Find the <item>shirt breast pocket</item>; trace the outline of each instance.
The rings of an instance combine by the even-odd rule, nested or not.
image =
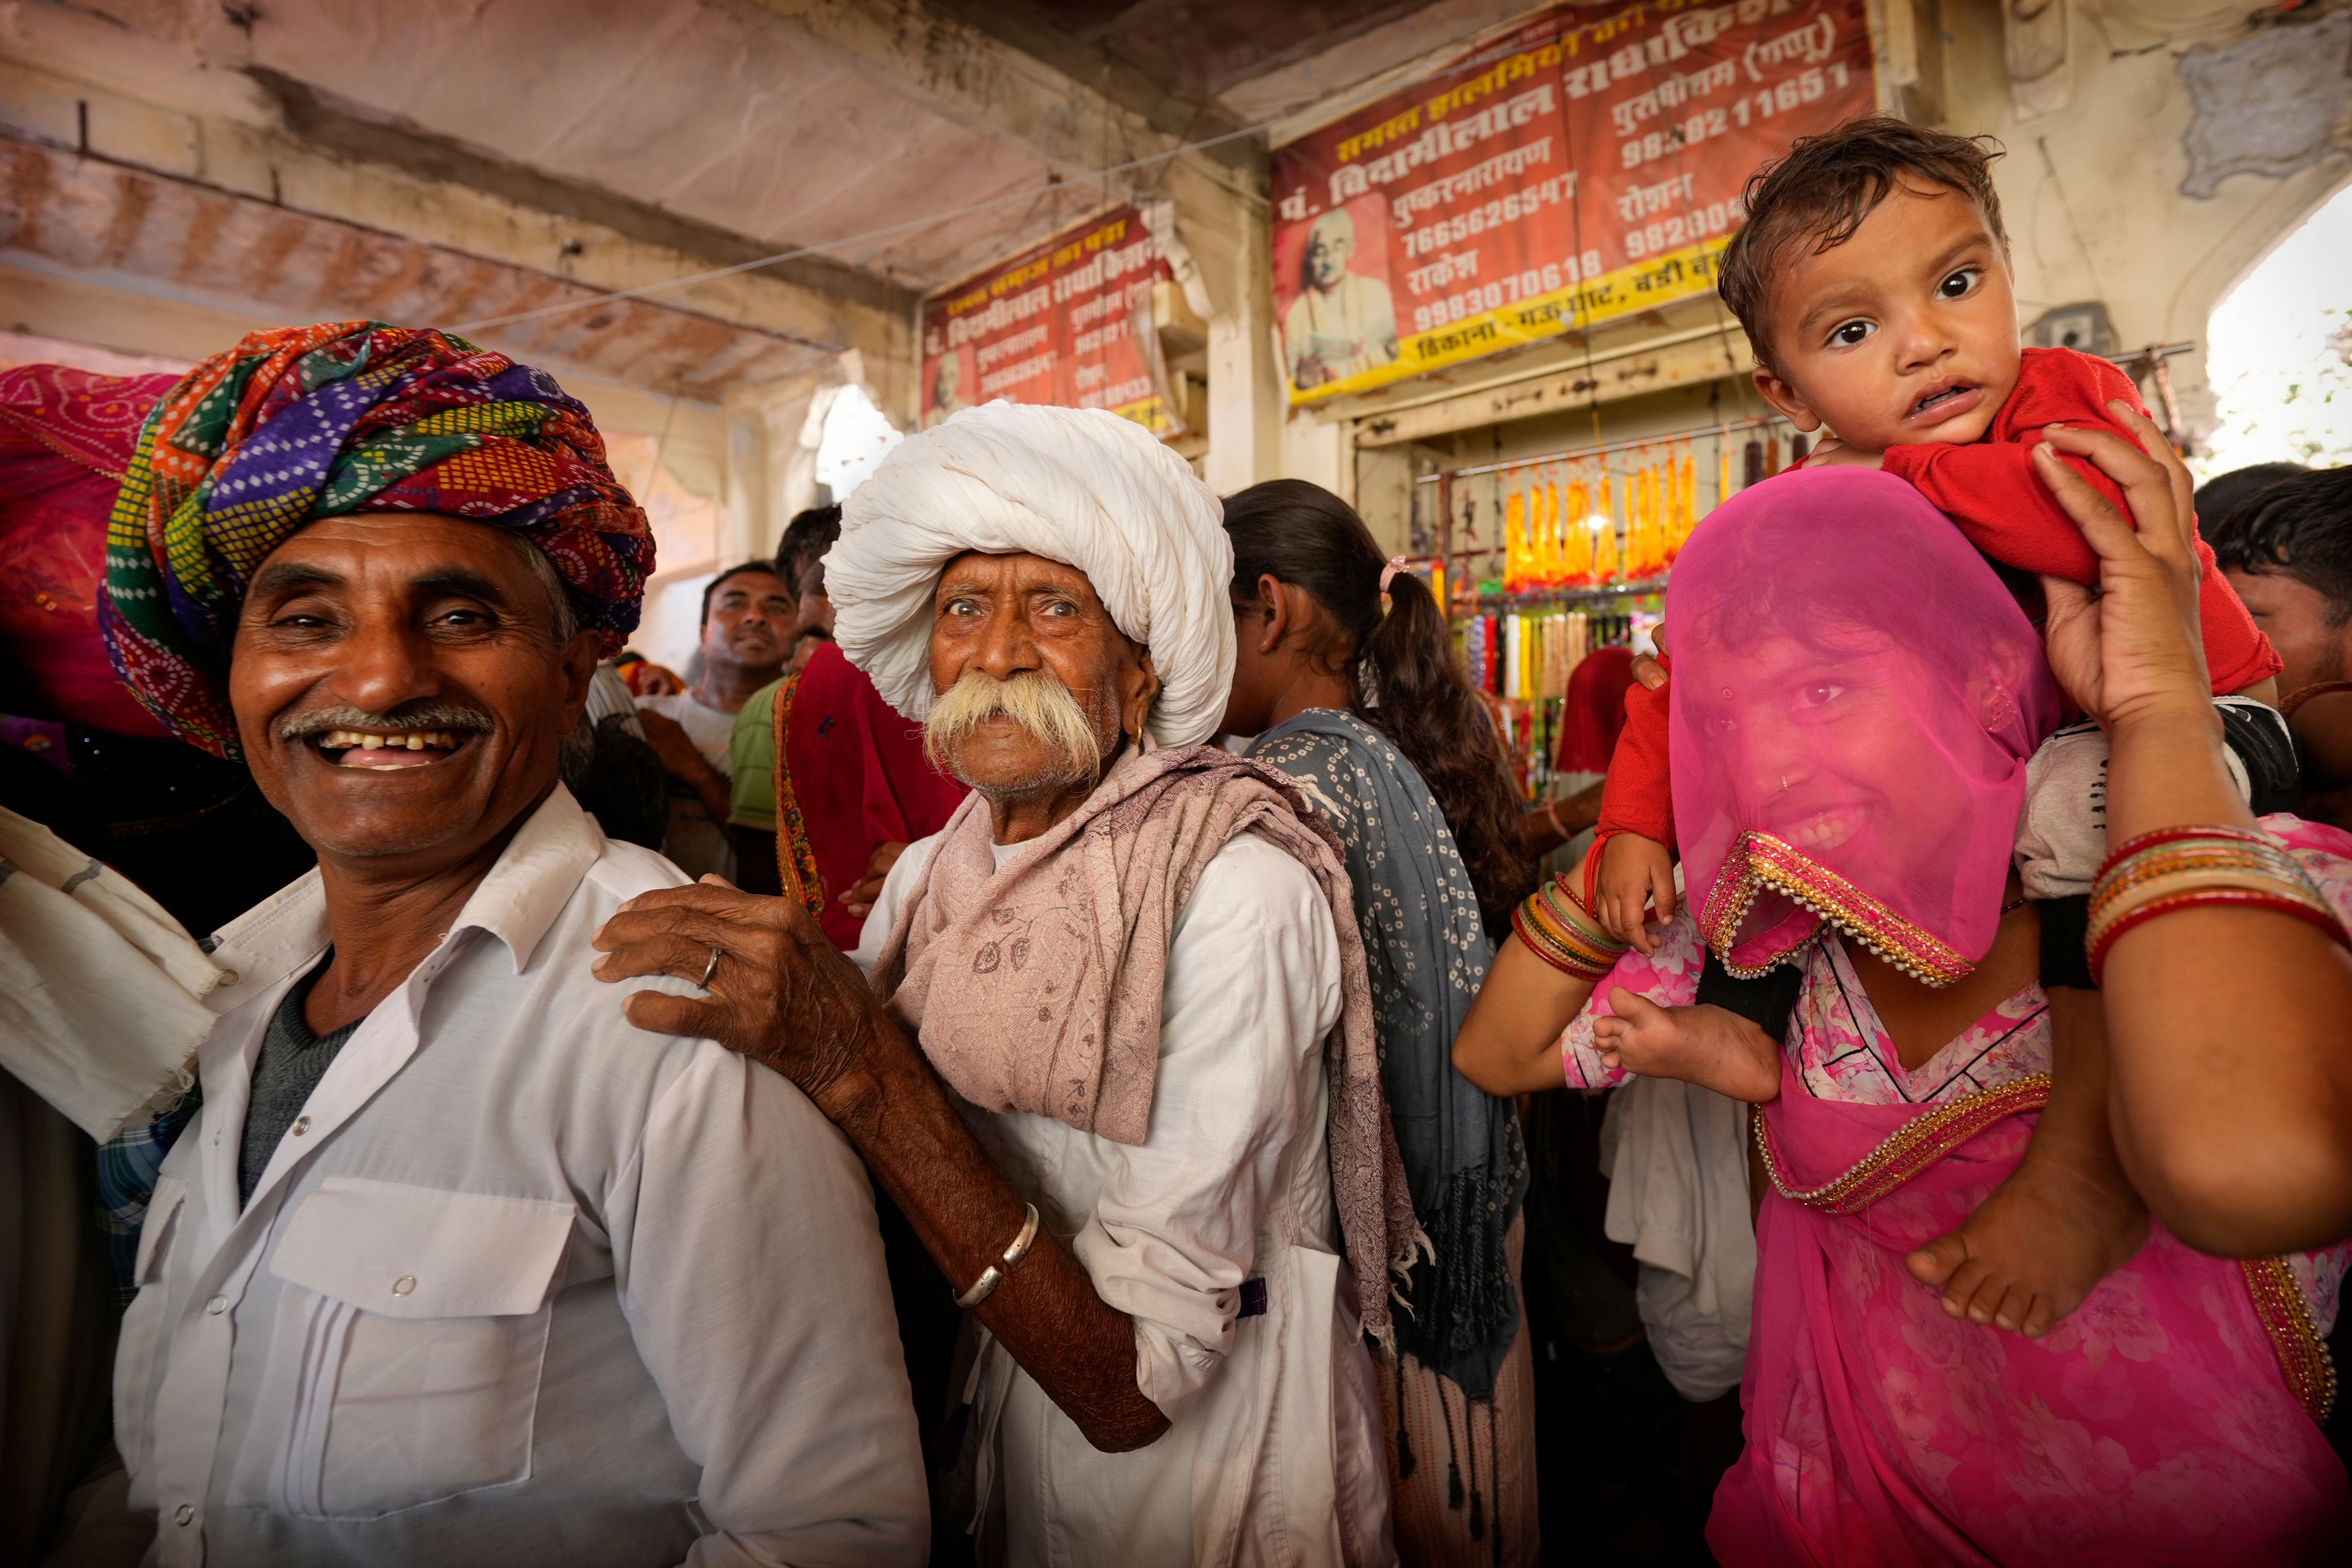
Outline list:
[[[290,1383],[291,1415],[271,1483],[276,1506],[310,1518],[366,1518],[530,1477],[532,1431],[551,1315],[550,1296],[575,1215],[572,1203],[454,1192],[359,1178],[329,1177],[299,1205],[271,1256],[270,1272],[293,1286],[280,1300],[271,1372]]]

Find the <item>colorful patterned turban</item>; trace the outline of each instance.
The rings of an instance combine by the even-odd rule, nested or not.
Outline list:
[[[143,427],[109,523],[101,626],[115,671],[139,702],[183,739],[225,758],[239,754],[225,680],[237,612],[253,573],[277,546],[314,519],[363,511],[424,511],[472,519],[515,531],[545,552],[609,656],[635,626],[656,547],[645,515],[611,470],[590,414],[545,374],[436,330],[336,322],[259,332],[198,365],[163,397]]]

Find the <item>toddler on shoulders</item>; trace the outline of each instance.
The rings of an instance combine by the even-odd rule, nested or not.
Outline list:
[[[2132,381],[2109,362],[2067,349],[2020,348],[2007,240],[1984,139],[1957,137],[1875,115],[1802,141],[1748,183],[1747,224],[1723,255],[1718,289],[1754,347],[1758,390],[1801,430],[1830,432],[1806,465],[1849,464],[1882,468],[1911,481],[2000,567],[2092,584],[2096,558],[2032,468],[2032,450],[2050,426],[2094,426],[2123,434],[2109,404],[2145,413]],[[1666,741],[1667,688],[1629,691],[1624,729],[1610,768],[1597,835],[1596,913],[1622,938],[1645,947],[1644,906],[1667,918],[1675,907]],[[2200,540],[2200,613],[2213,690],[2274,702],[2279,660]],[[2114,482],[2086,461],[2063,458],[2121,510],[2124,500]]]
[[[1724,254],[1718,288],[1754,347],[1758,390],[1801,430],[1829,432],[1807,464],[1877,468],[1911,482],[2031,599],[2036,576],[2095,584],[2097,559],[2034,469],[2032,449],[2053,426],[2095,426],[2129,437],[2115,410],[2146,413],[2131,380],[2109,362],[2067,349],[2021,348],[2006,238],[1984,142],[1873,116],[1801,142],[1748,184],[1747,223]],[[1990,1321],[1984,1303],[2040,1298],[2062,1316],[2145,1237],[2145,1215],[2116,1161],[2105,1122],[2103,1018],[2082,959],[2081,900],[2050,896],[2087,881],[2105,847],[2098,801],[2105,762],[2076,741],[2068,766],[2048,769],[2027,815],[2037,831],[2021,870],[2039,902],[2043,983],[2052,996],[2058,1073],[2030,1159],[1963,1226],[1912,1259],[1913,1273],[1945,1292],[1946,1308]],[[1669,686],[1630,690],[1625,726],[1611,765],[1585,889],[1592,911],[1617,938],[1649,952],[1675,902],[1667,740]],[[2280,661],[2200,541],[2200,615],[2213,691],[2225,696],[2225,727],[2257,808],[2293,764],[2273,702]],[[1776,1039],[1788,1005],[1709,968],[1698,1007],[1648,1010],[1613,1026],[1612,1046],[1657,1061],[1720,1055],[1738,1014]],[[2123,512],[2119,488],[2090,463],[2062,458]]]

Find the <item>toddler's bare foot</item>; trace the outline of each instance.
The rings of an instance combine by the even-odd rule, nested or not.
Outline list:
[[[2029,1150],[2019,1166],[1958,1228],[1910,1254],[1906,1266],[1922,1284],[1942,1287],[1946,1312],[2038,1338],[2080,1305],[2098,1281],[2133,1258],[2148,1237],[2147,1207],[2117,1167],[2099,1160]]]
[[[1755,1023],[1714,1005],[1664,1009],[1622,986],[1612,987],[1609,1003],[1616,1015],[1594,1020],[1594,1045],[1606,1066],[1645,1076],[1681,1079],[1743,1101],[1759,1104],[1777,1097],[1780,1080],[1779,1048]]]

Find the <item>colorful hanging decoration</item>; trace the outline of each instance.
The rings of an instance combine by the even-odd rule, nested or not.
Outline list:
[[[1612,475],[1604,463],[1601,472],[1598,500],[1594,520],[1593,560],[1592,580],[1596,584],[1618,581],[1622,575],[1615,507],[1612,493]]]
[[[1591,542],[1589,526],[1591,508],[1589,489],[1581,477],[1572,475],[1568,486],[1561,541],[1561,579],[1564,586],[1581,587],[1591,583]]]
[[[1516,593],[1527,586],[1528,579],[1525,542],[1526,531],[1526,495],[1515,490],[1505,499],[1503,586],[1507,593]]]

